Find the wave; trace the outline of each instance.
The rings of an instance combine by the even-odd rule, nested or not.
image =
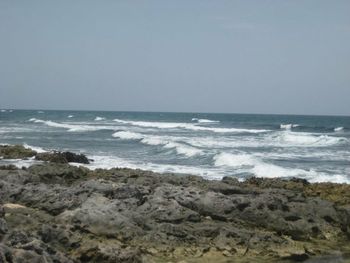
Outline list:
[[[3,109],[1,109],[0,112],[7,112],[7,110]]]
[[[290,146],[308,146],[319,147],[330,146],[348,142],[347,138],[341,137],[337,137],[326,135],[317,135],[309,133],[284,132],[276,137],[276,141],[281,144],[286,144]]]
[[[204,119],[192,118],[192,121],[195,121],[199,123],[218,123],[221,122],[216,120]]]
[[[37,111],[37,113],[42,114],[45,112],[43,111]]]
[[[290,129],[297,127],[301,126],[298,124],[280,124],[280,129],[292,130]]]
[[[94,120],[96,121],[100,121],[105,120],[105,119],[106,118],[97,116]]]
[[[48,126],[58,128],[63,128],[68,129],[69,132],[85,132],[89,131],[106,130],[115,130],[116,128],[117,127],[109,126],[101,126],[89,125],[75,124],[61,123],[50,121],[46,121],[34,118],[29,119],[30,122],[38,123],[42,123],[47,125]]]
[[[67,118],[73,118],[75,116],[73,115],[68,115]]]
[[[169,140],[169,138],[161,136],[156,136],[148,135],[137,133],[126,131],[118,131],[112,135],[113,137],[125,140],[140,140],[141,143],[154,146],[159,145],[163,146],[166,149],[175,149],[178,154],[181,154],[190,157],[192,157],[196,155],[202,154],[202,150],[193,147],[188,145]]]
[[[0,134],[13,133],[30,132],[34,131],[33,130],[28,128],[22,127],[0,127]]]
[[[212,179],[210,180],[216,179],[220,180],[224,175],[220,170],[208,170],[210,169],[195,166],[183,165],[177,165],[159,164],[148,162],[142,162],[129,160],[113,156],[105,155],[107,156],[90,156],[95,161],[89,164],[83,165],[91,169],[100,169],[123,168],[138,169],[156,172],[159,173],[165,173],[188,174],[202,176],[203,178]],[[77,166],[82,164],[75,164],[71,164]]]
[[[216,128],[199,126],[194,124],[188,123],[184,123],[162,122],[156,122],[134,121],[127,121],[119,119],[114,119],[114,121],[119,123],[131,125],[135,126],[144,127],[163,129],[176,129],[180,128],[189,130],[200,131],[209,131],[219,133],[261,133],[270,131],[271,130],[259,129],[254,129],[232,128]]]
[[[23,145],[25,148],[33,150],[37,152],[38,153],[40,153],[49,152],[40,147],[28,145],[29,144],[24,143]]]
[[[142,134],[126,131],[119,131],[112,134],[113,137],[127,140],[132,140],[141,139],[145,138],[142,135]]]
[[[344,129],[344,127],[337,127],[335,128],[334,129],[335,132],[343,131]]]
[[[243,169],[257,177],[273,178],[294,177],[303,178],[308,180],[311,182],[327,182],[348,183],[350,182],[350,178],[344,175],[331,175],[313,170],[306,170],[298,168],[287,168],[276,165],[262,161],[261,159],[251,155],[243,154],[221,153],[213,157],[215,166],[221,166],[232,167],[236,169]]]

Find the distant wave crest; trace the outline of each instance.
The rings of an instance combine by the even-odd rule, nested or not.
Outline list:
[[[280,124],[280,129],[292,130],[290,129],[298,127],[301,125],[297,124]]]
[[[168,138],[160,136],[149,135],[137,133],[126,131],[120,131],[116,132],[112,135],[113,137],[125,140],[140,140],[141,143],[149,145],[160,145],[164,147],[166,149],[175,149],[178,154],[181,154],[190,157],[200,154],[202,154],[202,150],[196,148],[188,145],[170,140]]]
[[[221,121],[214,120],[206,119],[192,118],[192,121],[195,121],[199,123],[218,123]]]
[[[270,130],[260,129],[254,129],[232,128],[216,128],[199,126],[191,123],[187,123],[165,122],[156,122],[134,121],[129,121],[118,119],[114,119],[114,121],[119,123],[131,125],[135,126],[144,127],[163,129],[178,129],[180,128],[189,130],[200,131],[209,131],[219,133],[260,133],[267,132]]]
[[[343,131],[344,129],[344,127],[337,127],[335,128],[334,129],[335,132]]]

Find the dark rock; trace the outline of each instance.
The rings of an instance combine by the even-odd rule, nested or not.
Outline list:
[[[0,206],[0,262],[178,262],[185,260],[192,262],[257,262],[299,261],[330,253],[335,249],[347,253],[350,234],[350,206],[347,202],[346,186],[339,185],[339,190],[345,195],[343,200],[336,190],[337,186],[331,185],[329,189],[320,184],[316,185],[300,180],[289,180],[252,178],[243,183],[229,177],[219,181],[209,181],[193,176],[162,175],[147,171],[124,169],[99,170],[91,171],[86,168],[51,162],[32,166],[26,170],[6,169],[0,170],[0,202],[5,205]],[[321,190],[325,190],[327,194],[315,194]]]
[[[89,160],[85,155],[81,154],[77,154],[70,152],[46,152],[44,153],[38,153],[35,158],[36,160],[52,162],[57,163],[67,163],[72,162],[77,163],[90,164]]]
[[[0,145],[0,157],[4,158],[5,159],[22,159],[32,157],[36,155],[37,154],[36,152],[21,145]]]

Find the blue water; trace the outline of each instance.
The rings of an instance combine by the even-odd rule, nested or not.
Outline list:
[[[200,175],[207,178],[216,179],[225,176],[232,176],[241,179],[253,176],[264,177],[301,177],[313,182],[327,181],[336,182],[350,182],[350,117],[332,116],[255,115],[249,114],[156,113],[144,112],[118,112],[22,110],[0,110],[0,144],[23,144],[38,150],[67,150],[84,153],[95,161],[88,165],[91,169],[98,168],[125,167],[145,169],[160,172],[185,173]],[[16,161],[16,165],[29,165],[33,160]],[[8,163],[8,160],[0,160],[0,163]]]

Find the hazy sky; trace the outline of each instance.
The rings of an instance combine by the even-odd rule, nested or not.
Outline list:
[[[341,114],[350,115],[350,0],[273,0],[235,0],[133,1],[103,0],[97,1],[80,0],[41,1],[31,0],[0,0],[0,108],[24,108],[167,111],[314,114]]]

